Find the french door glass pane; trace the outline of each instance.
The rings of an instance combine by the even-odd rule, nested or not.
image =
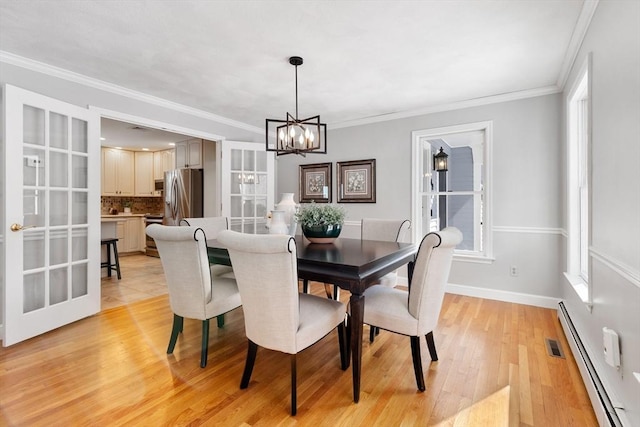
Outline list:
[[[36,230],[28,229],[22,231],[23,235],[23,268],[25,271],[44,267],[45,263],[45,240],[44,238],[45,234],[44,230]]]
[[[68,207],[67,203],[68,197],[68,193],[65,191],[50,191],[50,216],[49,220],[51,226],[64,225],[68,225]]]
[[[255,152],[253,151],[248,150],[244,150],[244,160],[243,169],[246,171],[254,171],[255,169]]]
[[[242,150],[235,149],[231,149],[231,160],[230,162],[231,170],[242,170]]]
[[[44,161],[45,157],[45,150],[26,147],[23,150],[23,186],[45,186],[45,165]]]
[[[26,105],[23,107],[23,143],[44,146],[45,144],[45,114],[44,110]]]
[[[76,261],[83,260],[87,259],[88,255],[88,235],[87,228],[77,228],[72,230],[72,261]]]
[[[87,295],[88,291],[88,271],[86,262],[81,264],[77,264],[72,266],[72,298],[76,298],[82,296]]]
[[[23,191],[23,226],[32,226],[43,227],[45,224],[45,196],[46,192],[43,190],[37,190],[27,189]]]
[[[50,178],[49,176],[50,187],[67,187],[68,173],[68,167],[67,165],[68,157],[67,153],[65,153],[50,151],[50,159],[51,167],[49,168]]]
[[[39,272],[32,274],[25,274],[23,282],[23,313],[27,313],[35,310],[44,308],[45,304],[45,272]]]
[[[265,151],[257,151],[256,153],[255,151],[256,159],[256,168],[255,170],[259,172],[267,172],[267,152]]]
[[[87,176],[88,172],[87,167],[88,158],[85,156],[72,155],[72,182],[73,188],[79,189],[80,188],[87,189]]]
[[[50,287],[49,298],[49,304],[54,305],[69,299],[68,294],[68,267],[52,269],[49,272]]]
[[[88,220],[88,207],[87,198],[88,196],[86,192],[72,192],[72,222],[74,225],[81,224],[86,224]]]
[[[68,260],[68,247],[67,228],[62,230],[51,230],[50,233],[49,245],[50,247],[50,258],[49,265],[54,265],[66,263]]]
[[[74,118],[72,120],[72,150],[76,152],[84,153],[88,153],[88,124],[86,121]]]
[[[64,149],[68,149],[68,135],[67,116],[55,113],[51,113],[50,118],[50,147]]]

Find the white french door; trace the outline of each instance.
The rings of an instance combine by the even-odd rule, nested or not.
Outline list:
[[[263,144],[255,143],[228,141],[224,140],[222,144],[221,186],[222,190],[222,215],[229,218],[230,229],[248,234],[262,234],[267,233],[266,224],[266,217],[269,211],[274,205],[275,177],[275,165],[274,154],[266,151]]]
[[[3,328],[2,335],[3,346],[8,346],[96,313],[100,310],[100,219],[99,215],[100,179],[99,120],[98,113],[8,85],[3,86],[4,156],[0,163],[3,199],[2,231],[0,237],[3,268],[0,274],[0,286],[3,290],[2,311]]]

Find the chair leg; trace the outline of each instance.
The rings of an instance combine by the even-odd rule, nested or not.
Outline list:
[[[240,388],[245,390],[248,386],[254,365],[257,353],[258,345],[248,339],[248,348],[244,371],[241,381]]]
[[[200,364],[201,368],[205,368],[207,363],[208,349],[209,327],[209,319],[207,319],[202,321],[202,341],[201,358],[201,362]]]
[[[167,354],[172,354],[174,350],[177,341],[178,335],[182,332],[183,328],[183,317],[179,316],[174,313],[173,323],[171,335],[169,345],[167,350]]]
[[[307,294],[308,292],[308,281],[307,279],[303,279],[303,293]]]
[[[114,257],[117,275],[118,280],[121,280],[121,273],[120,268],[118,251],[117,246],[117,242],[114,242],[113,245]]]
[[[373,343],[375,339],[375,336],[379,335],[380,331],[380,328],[375,326],[370,326],[370,342]]]
[[[347,353],[347,333],[344,320],[338,326],[338,334],[339,344],[341,363],[341,369],[345,371],[348,367],[348,359],[349,355]]]
[[[222,315],[217,316],[217,324],[218,328],[223,328],[224,326],[224,314],[220,314]]]
[[[420,349],[420,340],[419,336],[410,336],[413,362],[417,386],[420,391],[424,391],[426,388],[425,386],[421,360]]]
[[[111,253],[111,244],[107,243],[109,244],[106,244],[107,254],[107,270],[108,268],[107,276],[110,277],[112,276],[112,272]]]
[[[295,416],[297,412],[297,389],[296,385],[297,381],[296,360],[296,354],[292,354],[290,358],[291,362],[291,416]]]
[[[431,331],[425,336],[429,352],[430,352],[431,360],[434,361],[438,361],[438,357],[437,354],[433,335],[433,331]]]

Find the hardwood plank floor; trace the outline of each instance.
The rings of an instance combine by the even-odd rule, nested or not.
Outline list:
[[[598,425],[554,310],[447,294],[435,338],[440,361],[431,363],[424,339],[421,347],[427,390],[420,394],[416,388],[408,338],[382,331],[373,344],[368,343],[368,327],[363,348],[361,398],[358,404],[352,402],[351,370],[340,371],[336,331],[298,356],[298,416],[289,416],[289,358],[282,354],[260,348],[249,389],[238,389],[247,348],[241,308],[228,314],[223,330],[211,325],[208,366],[200,369],[200,322],[187,319],[173,355],[166,354],[172,318],[167,295],[154,296],[105,310],[101,313],[8,348],[0,348],[0,425],[15,426],[89,425],[94,426],[157,426],[194,425],[255,426],[291,425],[338,426],[346,425],[367,426],[507,426],[594,426]],[[123,278],[118,286],[133,289],[132,296],[161,290],[164,285],[159,258],[123,256]],[[545,337],[558,339],[568,354],[566,360],[548,356],[543,343]],[[323,286],[312,284],[313,293],[324,294]],[[346,302],[349,293],[341,292],[341,299]],[[112,282],[103,278],[103,287]]]

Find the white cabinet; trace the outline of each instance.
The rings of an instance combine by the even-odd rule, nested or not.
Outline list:
[[[141,151],[143,152],[135,152],[135,196],[154,196],[154,153]]]
[[[102,195],[117,196],[134,196],[134,153],[130,151],[111,148],[102,148],[102,174],[101,179],[102,191]]]
[[[154,180],[160,180],[164,179],[164,172],[175,169],[175,150],[164,150],[162,151],[157,151],[153,153],[154,157]]]
[[[180,142],[177,142],[175,148],[175,154],[176,168],[190,168],[199,169],[203,168],[202,143],[202,139],[192,139]]]
[[[144,239],[144,219],[141,217],[127,217],[117,223],[118,251],[121,253],[143,251],[145,246]]]

